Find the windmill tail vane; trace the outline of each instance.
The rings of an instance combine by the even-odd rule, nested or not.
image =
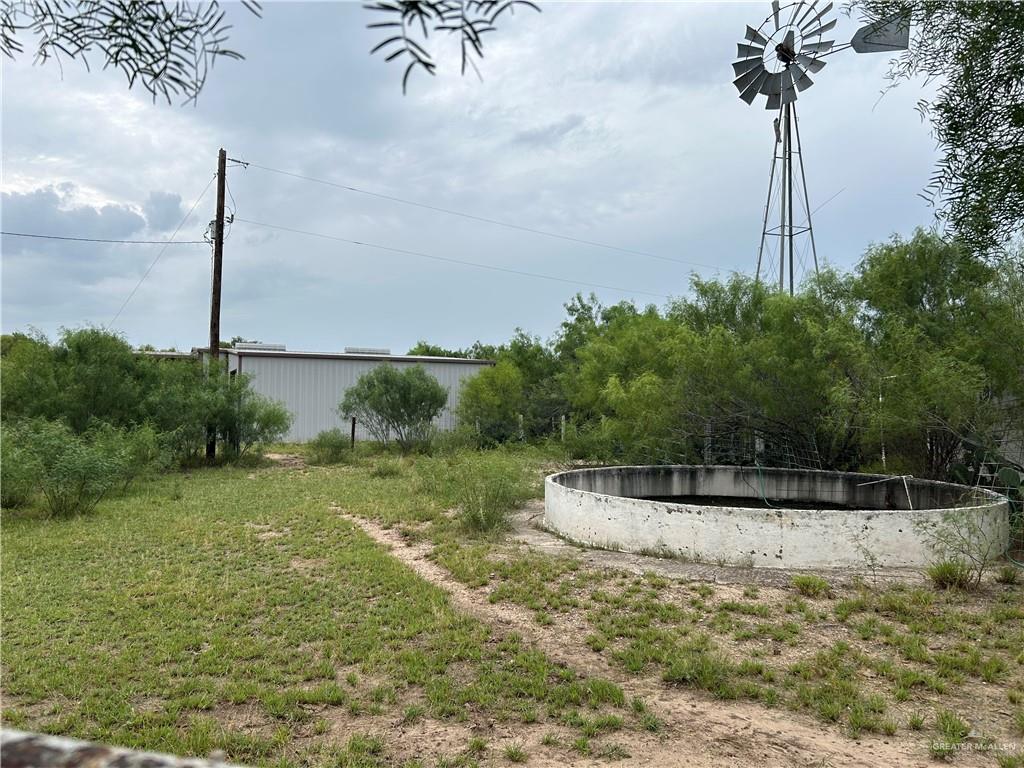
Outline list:
[[[757,262],[757,280],[770,276],[780,289],[794,292],[798,258],[804,268],[809,254],[816,274],[818,265],[796,108],[797,96],[815,84],[810,74],[819,74],[826,65],[825,57],[851,48],[858,53],[905,50],[909,44],[909,21],[901,16],[871,23],[858,30],[850,42],[839,46],[826,36],[837,26],[837,18],[828,18],[834,7],[832,1],[819,5],[819,0],[799,0],[785,4],[773,0],[771,13],[757,28],[747,25],[743,40],[737,44],[737,59],[732,65],[735,77],[733,82],[744,102],[751,105],[758,96],[766,96],[765,109],[779,112],[774,121],[775,140]],[[802,208],[802,218],[796,218],[796,204]]]

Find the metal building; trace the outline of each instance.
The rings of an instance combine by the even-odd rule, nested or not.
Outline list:
[[[434,422],[439,429],[450,430],[456,425],[455,410],[457,406],[462,383],[487,366],[494,365],[492,361],[422,356],[392,355],[386,350],[367,350],[347,348],[345,353],[325,353],[289,351],[282,345],[256,344],[237,344],[235,348],[223,350],[229,373],[244,373],[252,376],[252,387],[254,391],[273,400],[282,402],[293,415],[293,425],[284,439],[291,442],[306,442],[322,431],[336,427],[347,431],[350,425],[339,415],[337,408],[345,393],[364,374],[380,365],[392,365],[399,368],[420,364],[448,391],[448,403]],[[357,425],[357,439],[369,439],[370,435]]]

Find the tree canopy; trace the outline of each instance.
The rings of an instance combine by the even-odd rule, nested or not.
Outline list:
[[[205,446],[207,425],[213,425],[226,453],[244,453],[255,444],[277,440],[287,432],[292,419],[284,407],[260,396],[251,389],[249,375],[231,376],[216,367],[207,373],[197,359],[165,360],[136,351],[120,336],[98,328],[64,329],[55,344],[39,333],[4,335],[0,363],[0,415],[5,424],[33,420],[62,423],[76,435],[103,427],[128,431],[145,425],[156,432],[173,459],[186,464],[197,461]]]
[[[793,296],[769,290],[748,277],[736,276],[725,282],[693,279],[691,296],[671,302],[664,310],[624,303],[604,307],[594,298],[574,297],[558,334],[546,344],[519,331],[512,340],[493,349],[498,365],[464,384],[458,416],[483,444],[553,434],[562,415],[569,419],[569,444],[581,459],[635,463],[752,463],[854,470],[879,470],[884,445],[888,470],[945,479],[968,437],[995,444],[1024,417],[1024,284],[1018,276],[973,258],[964,246],[922,230],[907,240],[899,238],[871,247],[853,273],[824,272]]]
[[[928,117],[943,154],[925,191],[960,241],[975,253],[1005,253],[1007,242],[1024,230],[1024,2],[974,2],[970,0],[857,0],[852,4],[873,21],[903,14],[910,18],[911,47],[893,60],[888,75],[892,85],[919,76],[937,84],[935,97],[918,102],[923,117]]]
[[[423,366],[415,365],[401,370],[391,365],[379,365],[360,377],[354,386],[346,390],[337,410],[342,417],[355,417],[370,433],[373,437],[386,445],[393,438],[403,452],[408,452],[429,442],[434,429],[433,421],[445,407],[448,395],[447,391]]]

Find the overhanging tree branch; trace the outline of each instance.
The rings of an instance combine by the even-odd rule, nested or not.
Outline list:
[[[888,77],[892,85],[917,77],[938,85],[935,96],[917,103],[922,118],[928,118],[943,153],[923,193],[961,241],[977,254],[1006,254],[1006,244],[1024,231],[1024,2],[973,2],[966,0],[852,0],[850,7],[860,11],[870,22],[904,13],[910,19],[912,36],[909,49],[891,61]]]
[[[243,59],[243,55],[227,46],[231,26],[217,0],[205,4],[152,2],[143,0],[0,0],[0,51],[9,59],[31,51],[36,62],[78,60],[89,69],[95,63],[122,71],[130,88],[141,87],[155,100],[195,102],[218,58]],[[430,34],[443,32],[460,36],[462,74],[470,67],[479,74],[476,61],[484,56],[483,34],[496,30],[496,20],[520,6],[540,11],[531,0],[384,0],[363,6],[376,14],[384,14],[389,18],[367,25],[373,29],[386,30],[387,36],[370,51],[384,53],[385,60],[405,63],[401,84],[405,93],[411,73],[418,69],[433,75],[438,67],[427,45]],[[263,5],[255,0],[243,0],[243,8],[259,17]]]

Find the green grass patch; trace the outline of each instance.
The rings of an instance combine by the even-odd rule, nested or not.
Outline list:
[[[506,746],[504,750],[504,755],[507,760],[513,763],[525,763],[528,759],[528,754],[522,745],[518,743],[513,743]]]
[[[938,589],[961,589],[965,590],[971,588],[974,580],[970,569],[966,564],[956,561],[942,561],[927,567],[926,574],[931,581]]]
[[[369,473],[372,478],[385,479],[396,478],[401,477],[404,473],[402,461],[396,458],[386,458],[378,459]]]
[[[819,576],[806,574],[799,574],[792,577],[791,582],[794,587],[801,595],[811,598],[819,598],[831,595],[831,588],[828,582],[823,578]]]
[[[943,709],[936,712],[935,719],[936,738],[929,743],[929,752],[933,757],[943,759],[948,758],[956,753],[959,747],[965,740],[970,730],[968,724],[955,713],[950,710]]]
[[[353,717],[391,712],[408,723],[423,718],[464,719],[470,711],[501,721],[561,720],[565,713],[586,707],[600,718],[617,709],[628,712],[622,690],[606,680],[581,678],[510,636],[497,643],[485,625],[454,612],[443,592],[413,574],[337,512],[337,508],[387,524],[440,520],[437,500],[417,490],[418,478],[406,471],[379,471],[398,462],[385,457],[362,467],[301,472],[224,468],[160,477],[101,504],[93,515],[62,521],[40,519],[31,509],[6,516],[2,530],[4,630],[4,721],[28,729],[188,756],[223,750],[229,761],[254,764],[293,760],[310,765],[372,765],[388,762],[387,749],[366,736],[324,749],[303,746],[302,733],[326,733],[322,712],[333,707]],[[237,724],[240,708],[257,713],[269,726],[256,732]],[[544,601],[548,608],[568,598],[556,589]],[[553,570],[571,574],[571,566],[558,564]],[[526,566],[510,564],[509,577]]]

